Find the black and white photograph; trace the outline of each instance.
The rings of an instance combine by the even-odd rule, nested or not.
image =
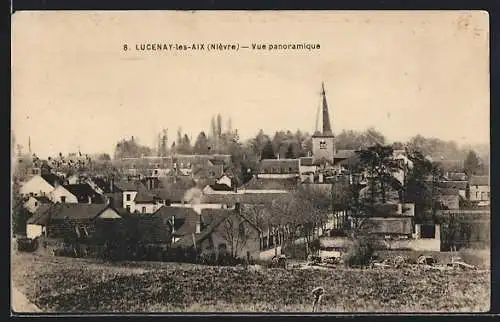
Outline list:
[[[491,300],[489,15],[483,11],[166,11],[22,11],[12,14],[11,73],[11,315],[34,314],[263,313],[329,314],[489,312]]]

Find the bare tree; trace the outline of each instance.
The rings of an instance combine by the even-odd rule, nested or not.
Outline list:
[[[249,237],[249,223],[244,220],[238,220],[239,217],[231,216],[224,221],[223,228],[222,238],[228,243],[230,249],[231,255],[234,259],[238,257],[238,253],[242,251],[244,247],[245,247]]]

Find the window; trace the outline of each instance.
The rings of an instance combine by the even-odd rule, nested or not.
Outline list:
[[[157,175],[158,174],[158,170],[154,170],[154,174]]]
[[[130,201],[131,199],[131,194],[126,194],[126,201]]]
[[[61,199],[61,203],[65,203],[66,201],[66,196],[61,196],[60,199]]]
[[[144,205],[142,208],[142,213],[146,213],[146,208]]]
[[[127,212],[130,213],[130,205],[127,205],[126,208]]]
[[[292,168],[290,166],[289,171],[289,173],[292,173]]]
[[[35,200],[34,206],[37,207],[38,206],[38,202],[36,201]]]
[[[320,149],[326,149],[326,141],[325,140],[321,140],[320,143]]]
[[[477,190],[475,195],[476,199],[477,201],[479,198],[479,193]]]

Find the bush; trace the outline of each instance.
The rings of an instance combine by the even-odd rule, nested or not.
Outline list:
[[[372,241],[366,238],[361,238],[356,240],[355,240],[349,248],[344,258],[344,262],[346,266],[351,267],[360,267],[367,266],[370,262],[370,261],[374,254],[375,250]]]
[[[35,250],[38,245],[38,243],[28,238],[21,238],[17,240],[17,247],[18,251],[29,252],[31,252]]]

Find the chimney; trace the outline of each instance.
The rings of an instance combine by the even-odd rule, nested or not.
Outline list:
[[[196,234],[202,233],[201,232],[201,216],[200,214],[197,222],[196,225]]]
[[[109,187],[110,193],[113,193],[114,191],[113,192],[114,188],[114,179],[111,177],[109,181],[110,186]]]
[[[172,215],[171,219],[172,229],[172,233],[175,233],[175,215]]]
[[[92,199],[91,196],[88,196],[88,204],[91,204],[92,203]]]

